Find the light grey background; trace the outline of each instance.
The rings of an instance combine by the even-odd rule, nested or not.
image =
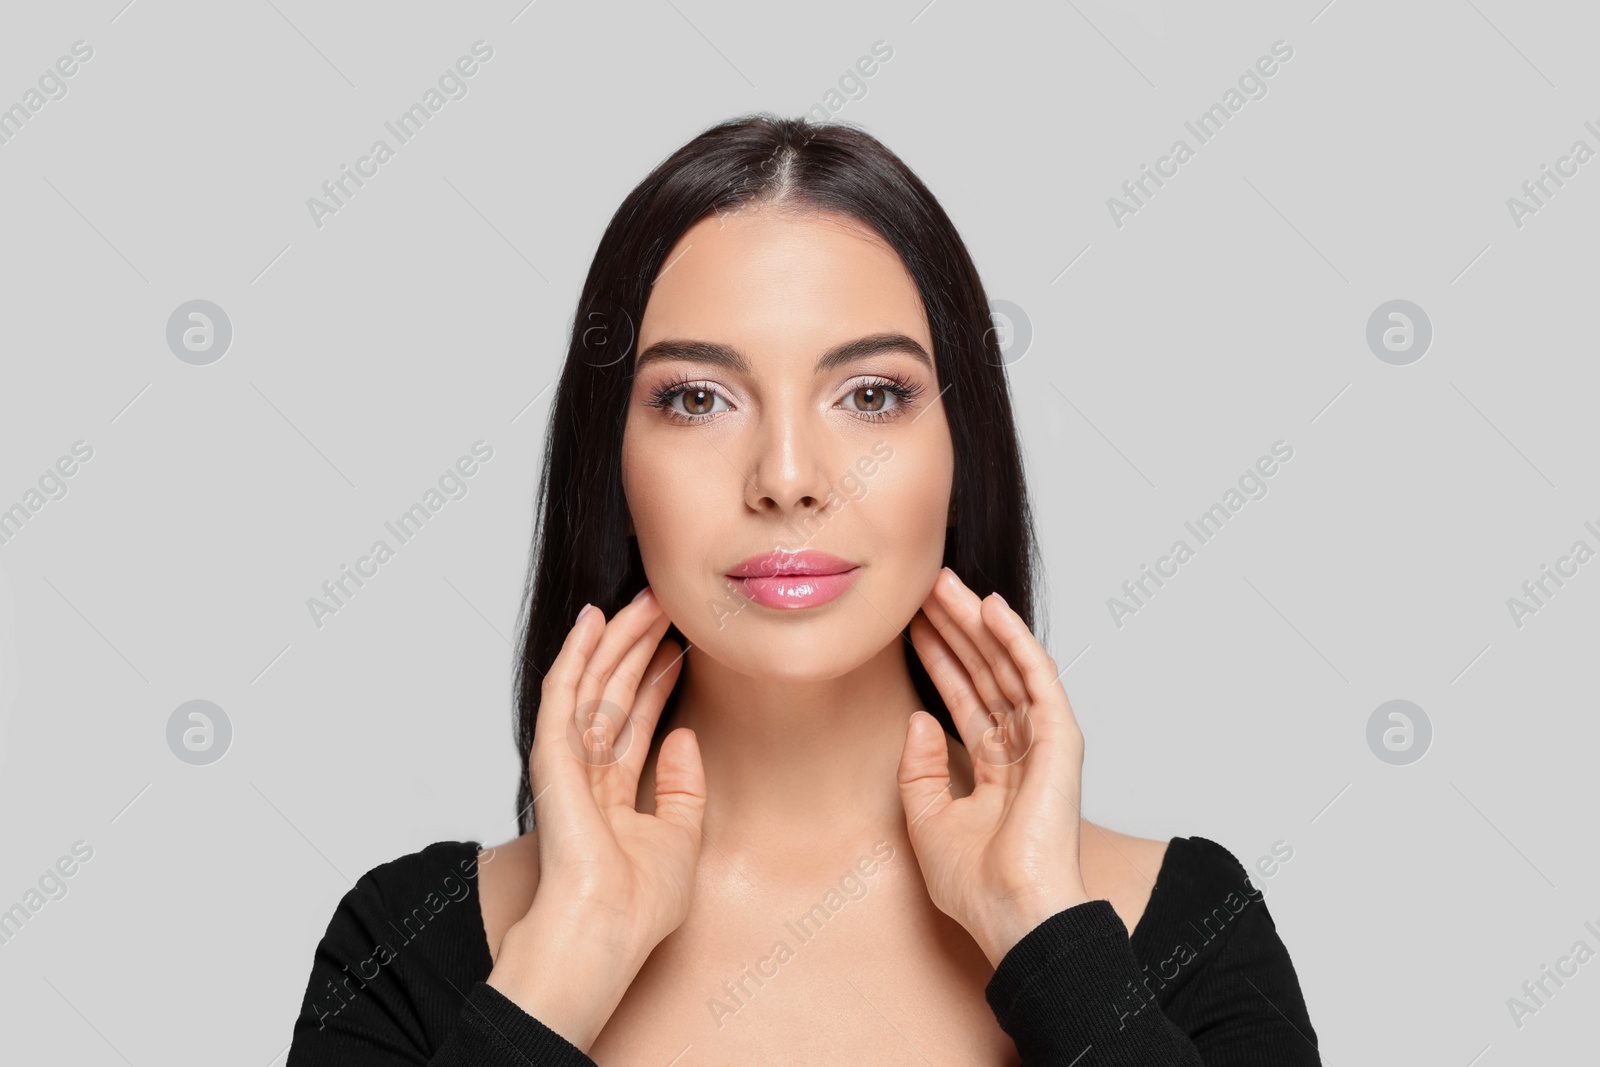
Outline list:
[[[3,1058],[81,1064],[281,1064],[316,943],[339,897],[364,870],[439,839],[508,839],[519,767],[510,736],[510,640],[525,572],[542,432],[579,285],[609,214],[651,166],[709,124],[747,111],[804,112],[881,39],[894,54],[836,114],[877,134],[930,184],[971,246],[991,296],[1024,309],[1033,341],[1010,367],[1049,571],[1050,643],[1087,736],[1085,814],[1131,834],[1209,836],[1249,865],[1283,841],[1295,852],[1262,886],[1302,982],[1327,1063],[1535,1064],[1593,1057],[1600,962],[1589,962],[1519,1028],[1506,1001],[1600,923],[1594,677],[1600,561],[1590,561],[1519,627],[1506,602],[1600,522],[1596,471],[1594,265],[1600,160],[1590,161],[1519,228],[1506,202],[1600,123],[1593,7],[1486,0],[1266,3],[824,3],[773,9],[709,0],[421,5],[110,0],[86,5],[10,5],[0,44],[0,106],[16,102],[79,39],[95,53],[0,151],[4,379],[0,381],[0,508],[14,505],[80,439],[94,454],[0,551],[0,908],[12,906],[80,839],[94,854],[0,951]],[[481,438],[495,454],[426,528],[319,630],[305,604]],[[495,50],[466,86],[320,229],[305,205],[480,38]],[[1119,628],[1106,603],[1161,554],[1277,440],[1295,453],[1211,542]],[[1395,298],[1424,308],[1435,334],[1423,359],[1396,367],[1367,347],[1368,316]],[[1424,708],[1434,733],[1424,759],[1396,767],[1368,749],[1368,717],[1397,697]],[[224,708],[234,735],[224,759],[195,767],[168,750],[168,717],[196,698]],[[234,337],[220,361],[194,367],[168,349],[167,318],[195,298],[224,308]],[[1207,144],[1184,130],[1280,39],[1294,54]],[[1196,154],[1119,228],[1106,202],[1181,137]]]

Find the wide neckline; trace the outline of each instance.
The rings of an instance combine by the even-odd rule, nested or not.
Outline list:
[[[1163,906],[1165,898],[1161,893],[1163,886],[1170,882],[1169,873],[1173,865],[1174,850],[1187,842],[1185,838],[1174,836],[1169,839],[1146,905],[1129,936],[1130,947],[1139,941],[1140,932],[1152,926],[1149,921],[1152,911]],[[484,964],[482,972],[485,976],[493,969],[494,955],[488,943],[488,935],[483,916],[480,886],[475,863],[472,878],[474,889],[472,896],[474,909],[477,916],[475,925],[480,935],[477,940]],[[465,845],[470,849],[472,857],[475,861],[484,846],[478,841],[466,841]]]
[[[1150,925],[1148,921],[1152,911],[1158,907],[1159,892],[1169,880],[1167,876],[1172,863],[1174,851],[1185,839],[1175,836],[1169,839],[1149,897],[1143,910],[1133,929],[1129,933],[1130,946],[1136,941],[1141,930],[1147,929]]]

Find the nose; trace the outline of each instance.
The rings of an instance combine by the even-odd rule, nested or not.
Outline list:
[[[748,507],[758,513],[789,517],[797,513],[804,515],[824,505],[831,488],[827,472],[826,456],[829,451],[825,440],[826,428],[814,412],[792,412],[765,418],[761,430],[752,437],[751,446],[754,452],[747,469],[751,471],[745,487],[745,499]]]

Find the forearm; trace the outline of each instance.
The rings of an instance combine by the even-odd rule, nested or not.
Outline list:
[[[621,931],[602,931],[582,917],[536,903],[527,916],[508,930],[486,983],[530,1016],[537,1019],[585,1052],[592,1046],[650,952]]]
[[[1123,923],[1107,900],[1092,900],[1054,915],[1022,938],[1001,962],[985,993],[1000,1025],[1013,1037],[1026,1067],[1071,1063],[1088,1048],[1093,1049],[1092,1061],[1101,1067],[1202,1067],[1197,1046],[1152,1003],[1143,1004],[1129,993],[1142,977]]]

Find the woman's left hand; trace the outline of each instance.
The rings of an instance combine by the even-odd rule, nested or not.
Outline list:
[[[960,800],[952,797],[945,732],[933,715],[918,710],[910,719],[898,777],[911,842],[933,903],[967,929],[995,967],[1025,934],[1056,913],[1091,899],[1083,886],[1079,859],[1081,772],[1084,743],[1052,658],[998,593],[981,599],[946,567],[910,628],[912,641],[951,714],[972,759],[975,789]]]

